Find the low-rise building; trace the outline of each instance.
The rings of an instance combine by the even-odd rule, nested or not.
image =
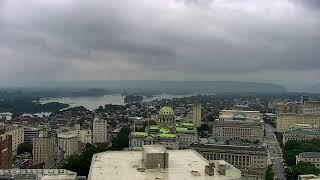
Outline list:
[[[289,141],[291,140],[300,141],[309,141],[313,139],[320,139],[320,129],[318,128],[295,128],[297,129],[292,129],[287,131],[283,133],[283,144],[285,144]]]
[[[6,170],[0,170],[0,179],[4,179],[9,180],[13,179],[24,180],[80,180],[81,178],[77,177],[77,174],[78,173],[63,169],[8,169]],[[86,178],[82,178],[83,180]]]
[[[320,127],[320,114],[303,114],[287,113],[283,113],[285,114],[281,114],[277,115],[276,125],[277,131],[282,133],[286,131],[290,130],[291,127],[296,124],[308,124],[312,126],[313,127]]]
[[[66,133],[59,133],[58,136],[58,145],[63,152],[64,152],[66,158],[67,157],[78,153],[78,147],[77,134],[69,132],[64,132]]]
[[[319,176],[312,174],[308,174],[304,175],[300,175],[298,176],[298,180],[320,180],[320,176]]]
[[[187,148],[192,144],[198,142],[198,137],[197,132],[192,123],[182,123],[182,125],[176,127],[176,132],[179,143],[179,148],[182,149]]]
[[[300,162],[308,162],[315,165],[316,168],[320,169],[320,152],[305,152],[301,153],[298,153],[300,154],[296,156],[296,164],[298,164]]]
[[[237,121],[222,121],[218,120],[220,121],[214,121],[213,124],[213,128],[212,133],[213,131],[213,137],[218,139],[219,141],[236,140],[240,140],[254,142],[262,142],[264,135],[264,124],[259,122],[255,122]]]
[[[131,179],[129,180],[148,179],[158,179],[175,180],[179,179],[190,180],[196,179],[207,180],[222,180],[241,179],[241,172],[235,167],[223,160],[209,161],[193,150],[167,150],[162,146],[148,145],[150,146],[143,146],[141,151],[109,151],[96,154],[93,156],[88,178],[88,180],[94,180],[98,179],[103,180],[124,180]]]
[[[179,149],[179,142],[176,134],[172,134],[168,129],[164,128],[160,128],[156,126],[151,126],[147,131],[149,132],[132,132],[129,136],[129,147],[133,148],[140,148],[144,145],[152,145],[159,144],[164,146],[165,148],[170,149]]]
[[[303,113],[306,114],[320,114],[320,101],[305,101],[303,105]]]
[[[232,145],[210,144],[191,144],[190,148],[195,150],[209,160],[216,160],[220,159],[228,162],[233,165],[241,171],[244,179],[264,180],[266,174],[267,168],[267,164],[268,154],[266,148],[258,146],[240,146]]]

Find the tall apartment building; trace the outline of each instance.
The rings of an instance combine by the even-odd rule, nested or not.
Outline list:
[[[108,142],[107,131],[107,121],[102,119],[96,118],[94,118],[93,125],[93,143],[104,143]]]
[[[226,161],[234,166],[239,169],[244,177],[246,177],[242,179],[251,179],[264,180],[267,168],[267,164],[268,154],[266,148],[254,146],[239,146],[231,145],[209,144],[191,144],[190,148],[195,150],[208,160],[216,160],[220,159]]]
[[[63,132],[65,133],[59,133],[57,137],[58,137],[58,145],[63,152],[64,152],[66,158],[67,157],[78,153],[78,143],[77,134],[68,132]]]
[[[232,140],[242,140],[254,142],[257,141],[262,142],[264,134],[264,124],[262,123],[253,122],[239,121],[217,121],[213,122],[213,128],[212,133],[213,131],[213,137],[216,138],[221,141]]]
[[[196,127],[200,127],[201,125],[202,116],[201,115],[201,110],[202,108],[200,103],[197,103],[193,105],[193,112],[192,110],[193,114],[193,123],[195,126]]]
[[[0,133],[0,169],[10,169],[12,166],[12,137],[11,135],[3,134]]]
[[[305,101],[303,105],[303,113],[306,114],[320,114],[320,101]]]
[[[7,129],[6,130],[5,134],[13,136],[12,137],[12,151],[13,155],[16,155],[18,147],[18,146],[24,142],[24,127],[18,126],[9,126],[5,128]]]
[[[241,121],[256,122],[260,122],[263,120],[262,117],[261,113],[258,111],[251,111],[233,110],[223,110],[220,112],[219,119],[222,121],[230,121],[237,120]]]
[[[320,114],[303,114],[287,113],[283,113],[285,114],[281,114],[277,115],[276,126],[278,132],[283,132],[287,131],[296,124],[308,124],[312,126],[313,127],[320,127]]]
[[[54,154],[53,137],[45,133],[40,133],[37,138],[36,136],[33,140],[33,148],[32,152],[33,156],[33,165],[37,165],[43,163],[45,168],[51,168],[54,163]]]

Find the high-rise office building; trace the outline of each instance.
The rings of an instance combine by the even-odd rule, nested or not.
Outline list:
[[[106,143],[108,141],[107,132],[107,121],[102,119],[96,118],[94,118],[93,125],[93,143]]]
[[[196,127],[200,127],[201,125],[201,117],[202,119],[201,112],[201,108],[202,108],[200,103],[197,103],[193,105],[193,123],[195,126]]]
[[[3,134],[0,133],[0,169],[10,169],[12,165],[12,137],[11,135]]]
[[[42,133],[33,139],[33,152],[32,150],[33,157],[33,165],[38,165],[42,163],[44,163],[44,167],[46,168],[50,168],[54,163],[54,150],[52,137],[47,135],[46,133]]]

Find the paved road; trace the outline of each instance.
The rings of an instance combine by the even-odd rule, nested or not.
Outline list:
[[[283,158],[281,156],[282,154],[281,149],[277,140],[276,139],[274,132],[275,132],[275,128],[273,128],[270,124],[266,124],[265,126],[266,134],[266,138],[268,146],[268,149],[270,156],[274,163],[273,168],[275,173],[275,177],[280,180],[286,180],[286,178],[284,174],[284,166],[281,162],[283,161]]]

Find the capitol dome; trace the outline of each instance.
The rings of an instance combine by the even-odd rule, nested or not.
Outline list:
[[[170,107],[164,106],[166,107],[162,107],[159,112],[159,116],[174,116],[174,110]]]

